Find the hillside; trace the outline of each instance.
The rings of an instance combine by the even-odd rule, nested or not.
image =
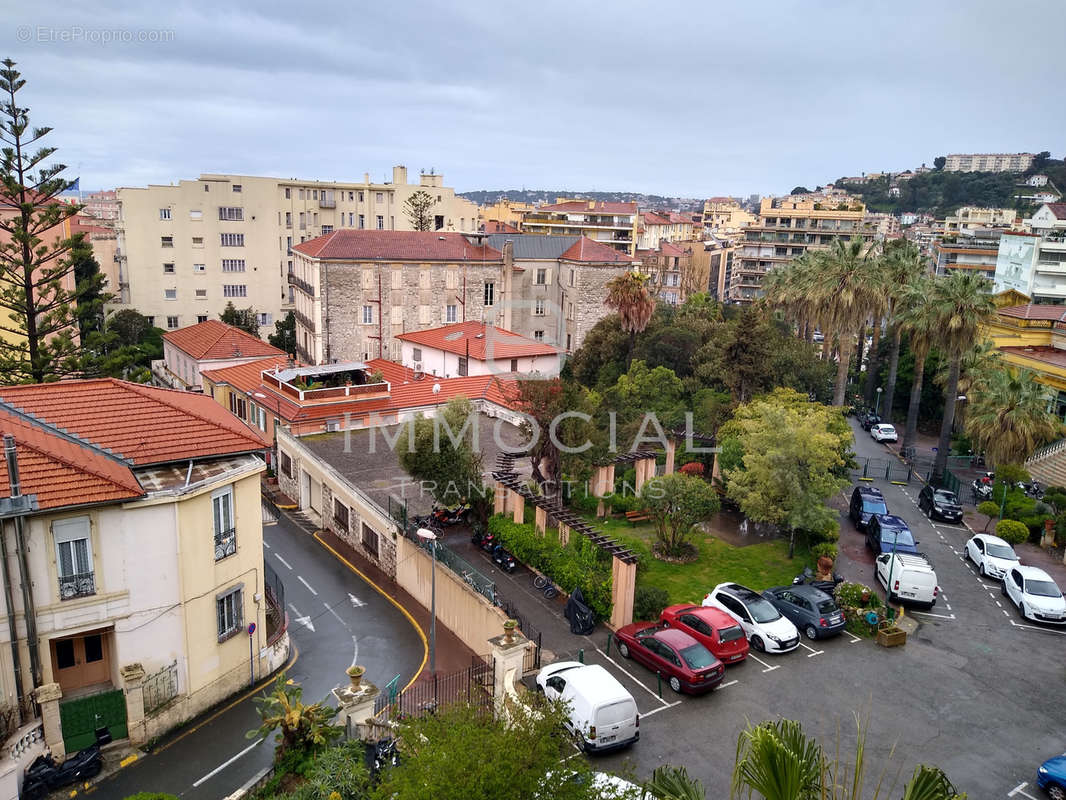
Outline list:
[[[504,198],[514,201],[539,204],[555,202],[556,198],[561,197],[614,202],[636,202],[641,209],[657,209],[683,211],[695,211],[703,209],[703,199],[668,197],[658,195],[629,192],[576,191],[563,189],[542,190],[512,189],[510,190],[478,190],[459,193],[462,197],[482,205],[488,205]]]

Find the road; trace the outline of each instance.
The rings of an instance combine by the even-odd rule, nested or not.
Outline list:
[[[284,584],[292,640],[297,655],[288,675],[302,685],[305,702],[326,698],[334,687],[347,681],[344,670],[356,661],[367,668],[366,679],[380,687],[399,674],[401,687],[418,672],[425,653],[422,639],[401,611],[308,535],[283,516],[276,523],[264,525],[264,558],[275,568]],[[137,761],[101,782],[94,791],[95,796],[119,800],[139,791],[165,791],[192,800],[216,800],[234,791],[271,762],[274,748],[270,742],[255,743],[244,734],[258,726],[258,713],[250,696],[223,710],[207,714],[161,744],[153,753],[141,756]]]

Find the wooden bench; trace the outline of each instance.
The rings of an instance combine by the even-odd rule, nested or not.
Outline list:
[[[650,520],[650,515],[645,511],[633,511],[625,512],[625,516],[628,522],[634,524]]]

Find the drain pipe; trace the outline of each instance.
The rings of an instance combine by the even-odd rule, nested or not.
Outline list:
[[[23,705],[23,690],[20,652],[17,634],[6,539],[6,524],[0,523],[0,563],[2,563],[2,575],[10,636],[16,695],[21,720]],[[4,447],[10,483],[10,493],[13,498],[18,491],[17,458],[14,437],[7,433],[4,437]]]
[[[15,523],[16,545],[24,609],[24,615],[30,666],[33,688],[40,686],[41,674],[37,637],[35,610],[32,597],[26,551],[24,524],[24,514],[17,514],[14,518]],[[14,436],[5,433],[4,438],[5,455],[9,474],[10,496],[13,501],[21,495],[17,457]]]

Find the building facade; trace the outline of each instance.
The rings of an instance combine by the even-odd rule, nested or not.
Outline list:
[[[1044,204],[1023,224],[1031,233],[1016,231],[1004,233],[1000,239],[995,272],[995,292],[1013,290],[1029,297],[1037,304],[1060,304],[1066,302],[1066,203]]]
[[[482,224],[493,222],[502,223],[513,227],[519,232],[521,228],[523,215],[534,210],[534,204],[501,198],[497,202],[490,205],[481,206],[479,210],[479,217]]]
[[[561,368],[561,351],[554,346],[518,335],[510,331],[480,322],[469,321],[456,324],[402,334],[396,337],[400,343],[400,363],[417,374],[444,378],[489,375],[534,375],[545,378],[557,377]]]
[[[960,234],[944,238],[932,245],[933,267],[934,274],[940,276],[956,271],[976,272],[991,280],[995,276],[1000,240],[1000,231],[980,231]]]
[[[1015,226],[1018,215],[1017,210],[1006,208],[989,208],[966,206],[960,208],[953,214],[944,218],[943,229],[946,236],[964,231],[980,229],[993,229],[1006,230]]]
[[[1030,167],[1035,157],[1034,153],[998,153],[996,154],[955,154],[947,155],[944,171],[953,172],[1023,172]]]
[[[270,357],[285,357],[285,353],[245,331],[226,324],[216,319],[212,319],[174,331],[169,331],[163,335],[164,359],[152,363],[153,378],[158,385],[187,390],[202,391],[202,372],[211,369],[218,369]]]
[[[334,182],[213,174],[171,185],[118,189],[119,217],[116,221],[118,270],[115,308],[132,308],[150,317],[156,326],[172,330],[220,315],[229,301],[239,308],[254,308],[266,330],[295,302],[286,279],[293,266],[292,246],[341,229],[413,230],[404,205],[416,191],[430,194],[433,230],[477,231],[478,207],[444,186],[441,174],[422,174],[418,183],[408,184],[406,167],[396,166],[390,182],[373,183],[367,174],[362,182]]]
[[[560,197],[555,204],[541,206],[523,214],[521,229],[525,233],[547,235],[582,236],[615,249],[624,254],[635,255],[639,228],[639,212],[636,202],[610,202],[587,200],[568,200]]]

